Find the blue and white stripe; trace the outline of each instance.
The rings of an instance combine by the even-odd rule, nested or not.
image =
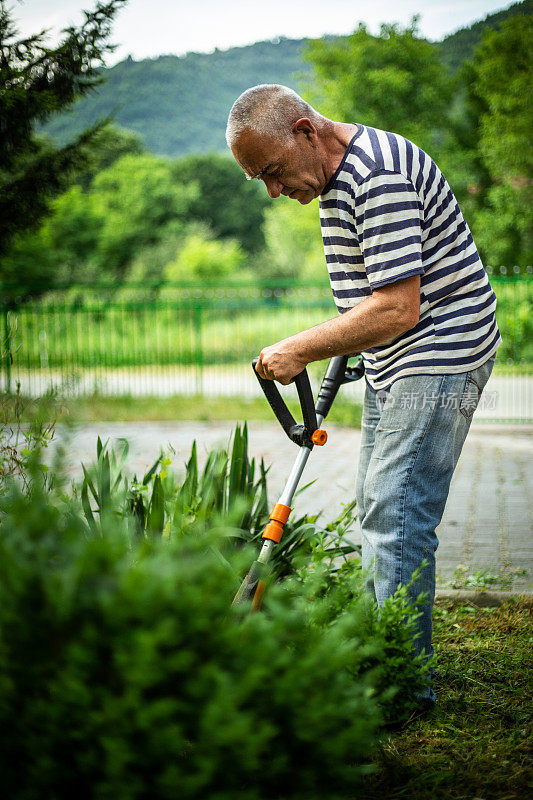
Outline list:
[[[320,197],[320,215],[325,255],[333,294],[338,310],[342,313],[368,297],[375,289],[415,275],[421,278],[420,318],[415,327],[385,344],[371,348],[363,353],[368,383],[375,389],[388,389],[395,380],[409,375],[459,373],[474,369],[495,353],[501,341],[495,318],[496,299],[467,224],[446,180],[433,160],[413,143],[399,135],[360,125],[339,166]]]

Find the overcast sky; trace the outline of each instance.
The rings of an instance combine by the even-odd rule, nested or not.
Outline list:
[[[211,52],[215,47],[226,49],[280,36],[291,38],[318,37],[326,33],[343,34],[351,32],[362,20],[373,33],[377,33],[381,22],[408,24],[413,14],[420,14],[420,30],[428,39],[437,40],[463,26],[483,18],[486,14],[508,7],[512,2],[481,0],[285,0],[267,0],[260,2],[248,0],[130,0],[114,23],[112,41],[120,46],[107,60],[110,65],[131,54],[135,60],[165,54],[181,55],[190,51]],[[10,4],[20,32],[24,35],[49,27],[55,34],[68,24],[81,22],[81,9],[93,9],[96,0],[11,0]],[[50,42],[57,38],[51,35]]]

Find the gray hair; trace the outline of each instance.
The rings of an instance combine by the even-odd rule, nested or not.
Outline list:
[[[261,84],[248,89],[239,96],[233,105],[229,115],[226,132],[226,140],[230,148],[244,130],[253,130],[260,134],[286,140],[289,136],[292,123],[301,118],[305,117],[317,122],[322,119],[321,115],[295,92],[286,86],[278,84]]]

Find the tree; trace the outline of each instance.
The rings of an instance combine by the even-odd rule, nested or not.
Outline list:
[[[304,52],[304,56],[313,66],[313,75],[308,87],[308,92],[320,111],[326,115],[344,122],[358,122],[402,134],[433,153],[446,126],[445,121],[454,83],[440,60],[437,47],[418,36],[416,16],[410,26],[403,30],[396,24],[383,24],[378,36],[371,35],[363,23],[351,35],[330,41],[322,39],[311,41]]]
[[[87,164],[83,172],[76,176],[76,183],[80,184],[85,191],[89,190],[90,185],[96,174],[109,167],[124,155],[140,155],[147,153],[140,136],[134,132],[110,125],[108,125],[95,135],[88,149],[87,158]]]
[[[28,281],[39,278],[43,288],[52,287],[58,283],[104,279],[111,280],[121,279],[134,259],[164,240],[183,239],[189,218],[189,208],[198,191],[196,186],[179,184],[173,179],[169,162],[148,154],[138,155],[130,154],[121,157],[95,176],[87,192],[79,185],[74,185],[51,201],[48,214],[37,231],[17,235],[10,250],[3,259],[3,278],[15,282],[21,270]]]
[[[491,184],[479,196],[478,206],[471,227],[485,259],[488,263],[525,266],[531,263],[533,252],[533,150],[531,142],[531,127],[533,116],[533,102],[530,89],[533,61],[533,19],[529,16],[518,16],[504,21],[498,31],[487,31],[469,66],[469,96],[472,106],[477,109],[477,139],[480,158],[490,177]]]
[[[266,251],[259,264],[261,276],[270,280],[282,279],[301,280],[319,280],[328,285],[328,275],[324,255],[320,226],[318,200],[302,206],[287,198],[281,197],[266,210],[264,232],[266,243]]]
[[[6,282],[16,284],[22,278],[29,283],[28,289],[44,290],[62,283],[94,280],[98,277],[97,247],[101,226],[100,218],[93,212],[88,196],[82,192],[81,187],[76,185],[50,201],[48,213],[37,230],[15,235],[8,253],[2,258],[2,277]]]
[[[101,221],[98,249],[102,273],[120,278],[136,253],[144,247],[155,244],[172,231],[183,230],[190,217],[189,208],[199,194],[195,184],[180,184],[174,180],[169,162],[162,158],[157,158],[148,154],[140,156],[128,155],[121,158],[94,178],[90,195],[91,208]]]
[[[479,147],[493,177],[503,181],[527,179],[533,179],[533,149],[531,141],[531,129],[533,117],[533,97],[531,91],[531,83],[533,72],[533,18],[529,16],[518,16],[504,22],[499,31],[487,31],[473,59],[473,93],[483,103],[485,110],[480,116]]]
[[[167,265],[164,276],[167,281],[195,280],[207,285],[211,282],[224,279],[237,280],[242,279],[244,265],[246,258],[245,254],[237,241],[229,239],[223,240],[211,239],[197,231],[192,230],[188,235],[175,260]]]
[[[264,189],[255,182],[246,182],[241,170],[230,156],[210,154],[189,156],[174,162],[172,169],[174,177],[179,181],[185,183],[196,181],[200,187],[197,199],[191,205],[191,219],[207,222],[215,235],[227,238],[236,238],[247,252],[256,252],[264,246],[262,227],[264,212],[270,201]]]
[[[132,259],[142,248],[155,244],[172,231],[183,230],[190,217],[190,206],[199,193],[195,184],[180,184],[174,180],[169,162],[145,153],[144,155],[125,155],[105,170],[97,174],[92,183],[88,198],[92,212],[99,218],[101,226],[98,238],[98,256],[102,275],[121,278]]]
[[[1,134],[0,201],[0,256],[7,252],[15,234],[35,228],[48,210],[50,199],[65,187],[73,170],[80,167],[87,159],[87,146],[104,127],[106,120],[98,122],[67,145],[59,148],[37,134],[36,127],[73,104],[75,100],[91,91],[102,80],[97,68],[103,64],[104,54],[114,48],[106,42],[110,34],[112,21],[125,0],[98,2],[94,11],[84,12],[85,20],[80,27],[70,27],[63,30],[64,37],[56,48],[46,47],[46,31],[20,39],[5,2],[0,0],[0,127]]]

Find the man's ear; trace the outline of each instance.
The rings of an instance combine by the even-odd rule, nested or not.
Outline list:
[[[293,123],[292,128],[293,134],[302,133],[311,141],[317,138],[317,129],[309,118],[301,118]]]

